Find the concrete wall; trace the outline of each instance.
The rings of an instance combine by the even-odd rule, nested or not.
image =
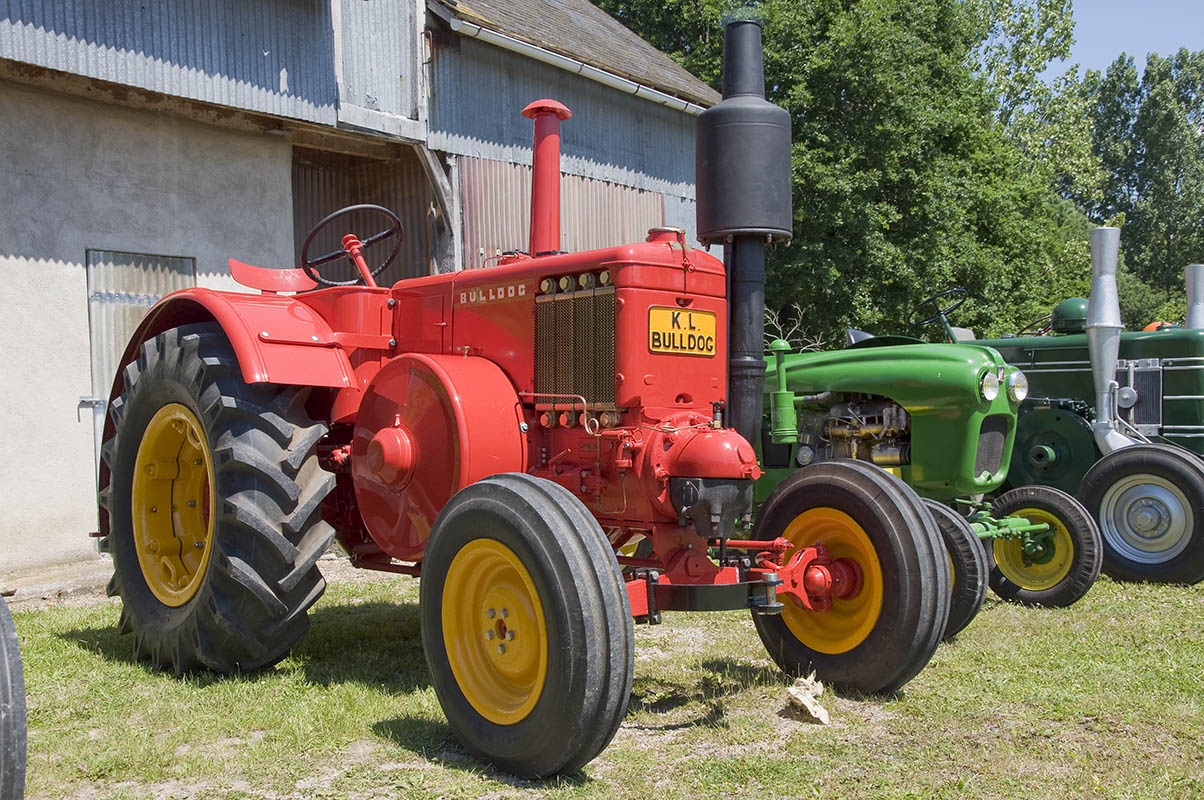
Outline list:
[[[0,439],[0,486],[6,501],[0,513],[0,573],[65,560],[95,557],[95,544],[85,535],[96,528],[93,420],[87,410],[76,417],[77,400],[91,393],[87,286],[84,263],[88,248],[195,257],[200,285],[233,289],[224,265],[228,256],[266,267],[292,264],[291,147],[281,139],[240,134],[172,117],[120,108],[0,82],[0,277],[0,327],[5,339],[5,356],[0,362],[0,395],[4,400],[3,435]]]

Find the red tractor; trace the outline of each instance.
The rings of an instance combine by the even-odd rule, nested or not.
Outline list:
[[[789,116],[764,100],[759,25],[739,21],[728,25],[724,101],[699,120],[700,235],[732,247],[731,302],[725,264],[686,243],[682,230],[653,229],[645,242],[583,253],[559,253],[559,126],[569,109],[544,99],[523,110],[536,123],[531,253],[511,252],[495,267],[377,285],[373,278],[399,251],[401,223],[385,208],[366,207],[388,223],[370,236],[345,235],[341,250],[314,257],[314,234],[354,209],[344,209],[321,221],[302,246],[300,269],[269,270],[230,261],[232,275],[258,295],[191,289],[168,295],[150,311],[127,348],[111,393],[101,471],[102,536],[116,568],[110,591],[122,597],[121,631],[133,633],[136,654],[162,668],[230,673],[268,667],[283,658],[308,628],[307,611],[325,589],[316,561],[336,539],[359,567],[419,575],[422,640],[436,693],[455,734],[467,748],[509,771],[534,777],[576,770],[605,748],[626,712],[633,672],[633,619],[655,623],[666,610],[752,609],[759,633],[779,665],[869,691],[894,690],[926,665],[948,614],[949,574],[933,521],[913,492],[885,472],[857,462],[800,469],[765,505],[782,537],[737,536],[750,522],[762,399],[763,247],[790,234]],[[358,276],[339,285],[316,268],[345,258]],[[616,555],[620,548],[645,538],[652,547],[643,557]],[[370,267],[365,251],[392,241],[392,252]]]

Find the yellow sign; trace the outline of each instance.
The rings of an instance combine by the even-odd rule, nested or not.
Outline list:
[[[712,312],[666,307],[650,307],[649,312],[649,350],[655,353],[687,354],[713,357],[716,352],[716,314]]]

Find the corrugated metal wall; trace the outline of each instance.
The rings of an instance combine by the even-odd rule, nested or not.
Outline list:
[[[86,267],[89,298],[89,323],[91,331],[93,397],[104,398],[108,396],[120,357],[138,324],[151,306],[167,293],[196,285],[196,266],[193,258],[92,250],[88,250]]]
[[[524,106],[537,99],[554,98],[568,105],[574,116],[562,125],[562,168],[564,172],[692,199],[694,195],[694,118],[492,46],[468,39],[459,39],[457,48],[437,47],[432,55],[429,146],[458,155],[530,164],[533,123],[519,114]]]
[[[526,250],[529,244],[531,177],[530,166],[462,156],[459,162],[463,213],[465,268],[480,267],[507,250]],[[574,252],[644,240],[649,228],[665,224],[665,199],[661,194],[579,176],[564,175],[561,184],[561,249]]]
[[[412,151],[406,150],[402,158],[388,162],[330,154],[295,147],[293,165],[293,204],[296,251],[299,256],[303,240],[316,223],[329,214],[348,205],[370,203],[383,206],[395,212],[403,223],[404,241],[396,261],[376,278],[379,284],[387,285],[403,278],[430,274],[436,270],[432,260],[433,219],[429,184],[421,165]],[[310,257],[340,249],[341,236],[351,231],[363,237],[388,227],[389,221],[381,215],[358,212],[330,224],[311,245]],[[353,275],[346,262],[334,262],[319,269],[323,275],[334,280],[347,280]],[[366,259],[371,267],[383,259],[391,245],[381,241],[366,252]]]
[[[328,0],[212,0],[183,4],[166,0],[0,0],[0,57],[172,95],[294,118],[335,125],[337,93],[335,81],[333,35]],[[358,32],[363,38],[359,50],[372,50],[371,30]]]
[[[417,29],[414,18],[415,4],[410,0],[341,0],[342,68],[342,86],[341,101],[378,111],[413,118],[417,116],[414,72]]]

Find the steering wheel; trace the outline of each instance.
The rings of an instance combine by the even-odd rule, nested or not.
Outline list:
[[[1024,336],[1028,335],[1041,336],[1048,334],[1051,329],[1052,323],[1052,314],[1047,314],[1034,321],[1027,324],[1021,330],[1017,332],[1016,336]]]
[[[964,288],[956,287],[951,289],[935,294],[918,303],[908,321],[910,325],[918,327],[937,321],[962,305],[967,298],[968,293]],[[919,320],[915,319],[928,305],[936,309],[936,313]],[[958,298],[946,306],[942,307],[936,304],[941,298],[955,296]]]
[[[361,248],[365,249],[391,236],[396,236],[396,241],[390,253],[381,263],[369,271],[369,276],[375,276],[389,265],[396,257],[400,249],[404,238],[401,221],[393,211],[378,205],[370,204],[358,204],[345,207],[328,215],[312,228],[305,239],[301,248],[299,259],[302,270],[312,279],[323,285],[338,286],[355,284],[365,280],[363,275],[344,281],[334,281],[322,277],[315,268],[320,265],[345,257],[351,258],[345,247],[316,258],[308,258],[309,248],[318,233],[334,220],[357,211],[364,211],[385,217],[391,222],[390,227],[359,240]]]

